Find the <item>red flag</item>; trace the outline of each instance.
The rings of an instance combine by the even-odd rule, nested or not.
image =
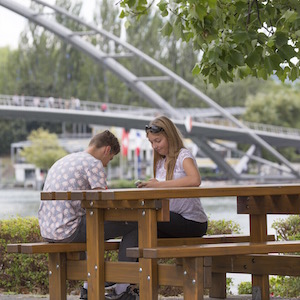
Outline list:
[[[123,128],[122,137],[122,154],[123,156],[127,156],[128,152],[129,140],[129,132],[128,132],[124,129]]]

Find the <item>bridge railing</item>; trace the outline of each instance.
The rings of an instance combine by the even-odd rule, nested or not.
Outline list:
[[[158,109],[133,106],[127,105],[108,103],[104,102],[86,101],[80,100],[76,98],[67,99],[50,97],[37,97],[33,96],[13,95],[0,95],[0,105],[17,106],[34,107],[45,108],[68,109],[82,110],[89,111],[99,111],[106,112],[104,111],[119,112],[126,112],[130,111],[131,114],[147,115],[152,116],[156,115],[159,111]]]
[[[67,109],[90,111],[100,111],[104,112],[106,111],[123,113],[121,112],[130,112],[130,114],[135,115],[151,116],[153,117],[161,113],[161,111],[157,109],[118,104],[80,100],[75,98],[67,99],[48,97],[41,97],[17,95],[0,95],[0,105],[33,107],[44,108]],[[293,136],[300,136],[300,130],[295,128],[291,128],[259,123],[255,123],[243,121],[244,124],[250,128],[257,131],[268,132]],[[209,118],[201,117],[201,122],[210,124],[219,125],[227,127],[237,127],[230,120],[222,118]]]
[[[248,127],[254,130],[258,131],[275,133],[280,134],[286,134],[292,136],[300,136],[300,129],[278,126],[267,124],[257,123],[244,121],[240,121]],[[207,119],[203,119],[203,122],[210,124],[219,125],[229,127],[236,127],[236,125],[234,124],[229,120],[221,118],[205,118]]]

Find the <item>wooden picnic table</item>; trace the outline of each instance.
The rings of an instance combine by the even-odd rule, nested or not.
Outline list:
[[[165,265],[159,266],[156,259],[140,257],[138,262],[134,263],[130,262],[105,262],[104,255],[104,221],[138,221],[138,249],[145,249],[157,248],[157,221],[169,221],[168,198],[189,198],[198,197],[202,198],[211,197],[215,201],[219,201],[215,198],[232,197],[237,197],[237,212],[249,215],[250,233],[250,243],[267,243],[267,214],[300,214],[300,185],[276,185],[235,186],[213,187],[185,188],[133,189],[122,189],[61,192],[42,192],[42,200],[58,199],[75,200],[82,200],[82,205],[86,210],[87,232],[87,260],[86,264],[88,287],[88,300],[98,300],[104,299],[105,287],[105,281],[138,283],[140,291],[140,300],[158,299],[158,285],[168,285],[181,283],[185,284],[180,269]],[[268,274],[272,275],[270,266],[270,273],[266,274],[252,274],[253,287],[259,287],[259,291],[263,300],[269,299],[269,284]],[[194,290],[190,282],[191,294],[184,295],[185,299],[201,299],[201,295],[192,294]],[[216,272],[214,276],[223,275]],[[221,289],[215,284],[214,288]]]

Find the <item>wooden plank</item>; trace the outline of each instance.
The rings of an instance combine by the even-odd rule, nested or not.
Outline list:
[[[85,260],[76,261],[72,260],[72,261],[67,260],[67,279],[70,280],[76,280],[87,281],[87,261]]]
[[[89,289],[89,300],[105,300],[104,295],[105,291],[104,284],[105,277],[104,268],[104,235],[104,223],[103,210],[97,209],[87,209],[86,212],[87,236],[87,278]]]
[[[130,200],[132,201],[126,200],[105,200],[97,201],[91,200],[82,202],[82,207],[87,208],[99,208],[120,209],[132,209],[145,208],[158,209],[162,208],[162,201],[160,200],[149,200],[145,201],[136,199],[138,200]]]
[[[226,273],[224,273],[214,272],[212,269],[212,285],[210,289],[209,290],[209,296],[212,298],[220,298],[222,299],[226,298]]]
[[[104,211],[104,220],[107,221],[137,221],[138,219],[138,212],[137,210],[125,209],[107,209],[105,210]]]
[[[256,243],[262,243],[266,241],[267,233],[267,218],[266,214],[250,214],[249,219],[250,217],[250,230],[251,242]],[[270,292],[269,291],[269,276],[267,275],[260,275],[252,274],[252,292],[256,291],[260,292],[261,300],[268,300]],[[262,252],[253,251],[253,253],[257,254],[262,253]],[[288,252],[284,250],[283,250],[283,252]]]
[[[17,245],[20,249],[20,252],[26,254],[48,253],[65,252],[81,252],[86,251],[86,243],[55,243],[42,242],[38,243],[31,243],[15,244],[11,244],[10,249],[14,250]],[[119,247],[120,239],[110,239],[112,240],[105,241],[105,250],[117,250]]]
[[[109,282],[124,283],[129,283],[138,284],[139,282],[139,263],[137,262],[105,262],[105,281]]]
[[[223,234],[219,235],[206,235],[202,237],[196,238],[198,237],[186,238],[159,238],[158,241],[158,247],[169,246],[192,245],[201,244],[211,244],[222,243],[243,242],[249,242],[250,240],[250,235],[234,234]],[[267,238],[268,241],[275,241],[275,235],[268,235]]]
[[[139,258],[139,279],[140,287],[140,300],[147,300],[158,299],[158,268],[156,259],[150,259]],[[156,211],[151,209],[138,209],[138,232],[139,248],[153,247],[157,247],[157,218]]]
[[[181,246],[182,245],[190,245],[213,244],[223,243],[246,242],[250,241],[250,235],[243,235],[237,234],[233,235],[227,234],[229,235],[219,235],[205,236],[197,238],[198,237],[186,238],[158,238],[157,242],[158,247]],[[142,257],[143,253],[143,249],[137,248],[128,248],[127,255],[129,257],[133,257],[137,258]],[[275,241],[275,235],[268,235],[267,238],[268,241]]]
[[[294,276],[300,276],[300,268],[294,266],[300,266],[300,256],[294,255],[289,255],[265,254],[267,255],[260,254],[262,255],[226,256],[213,257],[212,268],[212,272],[229,273],[235,273],[256,274],[260,275],[267,274],[271,275]]]
[[[300,185],[290,184],[279,185],[277,184],[269,185],[235,186],[230,186],[206,188],[202,187],[174,188],[170,189],[166,188],[155,188],[127,189],[118,189],[90,191],[86,191],[86,200],[116,200],[157,199],[180,198],[208,197],[241,196],[247,196],[251,195],[253,196],[276,195],[296,195],[300,194]]]
[[[66,284],[66,254],[64,253],[50,253],[49,256],[49,294],[50,300],[65,300],[66,298],[67,293]]]
[[[43,201],[50,200],[85,200],[85,191],[77,190],[79,191],[42,191],[40,195],[41,195],[40,199]]]
[[[132,283],[139,283],[139,264],[132,262],[105,262],[105,281],[116,282],[120,282],[129,281]],[[158,264],[158,284],[165,286],[172,286],[183,287],[183,269],[182,265],[168,264]],[[87,280],[87,261],[67,261],[67,280]],[[118,271],[120,267],[121,272]]]
[[[138,219],[138,213],[137,209],[106,209],[108,210],[104,210],[104,219],[107,221],[121,221],[119,220],[126,221],[137,221]],[[155,212],[157,216],[157,222],[169,221],[169,213],[167,213],[164,209],[160,209],[155,211]]]
[[[257,254],[266,253],[291,253],[300,251],[300,241],[269,241],[262,243],[252,243],[248,242],[242,243],[233,243],[213,244],[188,246],[168,247],[144,248],[143,253],[143,257],[148,258],[167,258],[190,257],[211,256],[234,255],[252,254],[253,253]],[[130,253],[130,248],[128,250]]]
[[[6,248],[8,253],[21,253],[21,244],[7,244],[7,247]]]
[[[282,185],[274,184],[268,185],[231,186],[217,187],[201,187],[173,188],[171,189],[165,188],[122,189],[100,190],[78,191],[73,191],[69,192],[61,191],[57,191],[64,199],[69,200],[73,199],[76,200],[118,200],[157,199],[180,198],[209,197],[251,196],[280,195],[291,195],[292,198],[300,194],[300,185],[292,184],[286,184]],[[41,200],[55,200],[55,192],[41,192]]]
[[[38,243],[28,243],[20,244],[21,246],[21,253],[28,254],[44,253],[71,252],[86,251],[86,244],[84,243],[55,243],[42,242]]]
[[[300,194],[295,195],[295,194],[288,195],[283,193],[282,195],[278,195],[270,196],[272,195],[256,196],[238,197],[237,202],[237,213],[240,214],[300,214]]]
[[[204,281],[203,270],[204,258],[202,257],[194,257],[192,258],[184,258],[183,261],[183,270],[184,274],[183,278],[183,285],[184,299],[187,300],[203,300],[204,294]]]

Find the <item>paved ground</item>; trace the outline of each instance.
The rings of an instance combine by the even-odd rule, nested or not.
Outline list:
[[[44,296],[38,295],[29,295],[25,294],[17,295],[10,295],[0,294],[0,300],[18,300],[22,299],[29,300],[48,300],[50,296],[46,295]],[[225,299],[229,300],[252,300],[252,296],[250,295],[239,295],[237,296],[230,296]],[[183,300],[183,297],[160,297],[159,300]],[[79,296],[77,295],[71,295],[67,297],[67,300],[79,300]],[[270,299],[275,300],[291,300],[296,298],[290,298],[286,299],[280,298],[275,297]],[[205,297],[206,300],[220,300],[220,299]]]
[[[48,300],[49,298],[49,296],[47,295],[43,296],[39,295],[28,295],[24,294],[20,295],[10,295],[0,294],[0,300],[18,300],[22,299],[29,300]],[[252,299],[252,297],[250,296],[233,296],[226,299],[229,300],[233,299],[235,300],[240,299],[245,300]],[[159,300],[183,300],[183,297],[160,297]],[[77,295],[71,295],[67,297],[67,300],[79,300],[79,296]],[[211,298],[205,298],[208,300],[219,300],[221,299]]]

